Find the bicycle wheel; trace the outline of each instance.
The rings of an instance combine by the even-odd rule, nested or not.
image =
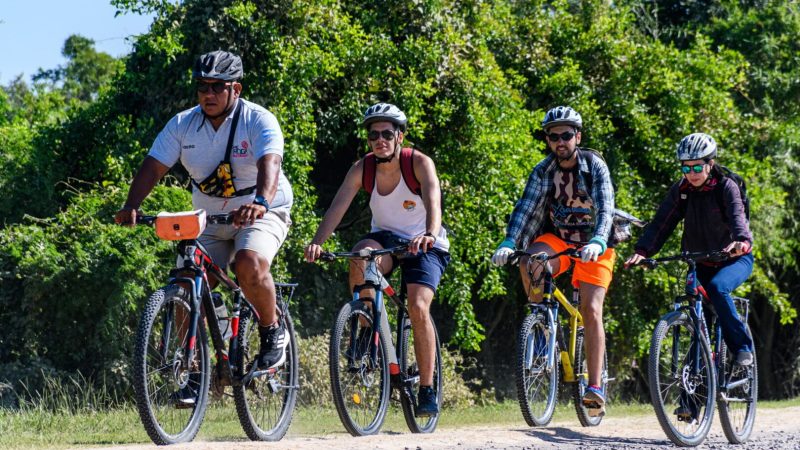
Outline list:
[[[289,428],[297,398],[299,381],[298,349],[292,322],[287,310],[279,319],[289,332],[290,342],[286,350],[286,359],[284,363],[262,375],[254,377],[247,385],[234,386],[233,391],[237,414],[244,431],[251,440],[266,441],[276,441],[281,439]],[[238,339],[241,359],[239,365],[243,370],[241,376],[249,373],[261,347],[257,319],[248,304],[240,316]]]
[[[551,420],[556,406],[559,371],[559,364],[558,353],[555,348],[548,348],[548,343],[550,336],[550,330],[544,315],[535,313],[527,316],[524,321],[518,336],[516,375],[517,393],[522,415],[529,426],[546,426]],[[549,354],[554,354],[553,365],[548,366]]]
[[[425,417],[416,417],[414,399],[420,385],[420,375],[415,352],[413,329],[409,317],[403,314],[402,336],[400,336],[400,356],[399,360],[402,389],[410,389],[410,394],[400,393],[401,404],[407,425],[412,433],[432,433],[438,424],[439,414]],[[441,413],[443,395],[440,340],[432,316],[430,319],[433,326],[435,341],[435,356],[433,380],[433,388],[437,395],[437,404]]]
[[[579,329],[577,333],[576,341],[575,365],[574,370],[576,381],[573,386],[573,400],[577,416],[582,426],[587,427],[595,426],[599,425],[602,420],[603,416],[599,415],[595,416],[590,415],[588,409],[583,406],[583,397],[588,386],[588,374],[586,356],[584,345],[584,329]],[[603,392],[607,394],[608,375],[607,362],[607,354],[604,353],[601,380],[601,387]]]
[[[390,394],[389,374],[385,339],[392,338],[381,335],[376,360],[370,358],[373,332],[373,324],[371,312],[361,302],[352,302],[343,306],[340,310],[332,331],[329,352],[329,365],[333,398],[340,420],[349,433],[354,436],[370,435],[376,433],[382,425],[387,411]]]
[[[210,362],[206,333],[201,320],[198,325],[198,337],[194,357],[190,363],[185,362],[186,338],[190,316],[190,297],[188,292],[176,285],[169,285],[154,292],[148,300],[138,326],[133,364],[133,383],[139,416],[146,431],[155,444],[164,445],[191,441],[197,433],[204,418],[209,394]]]
[[[711,354],[705,336],[696,336],[694,328],[686,313],[678,311],[665,315],[657,324],[652,337],[648,367],[651,398],[659,423],[670,440],[678,446],[696,446],[704,440],[710,428],[713,419],[716,387],[716,383]],[[694,369],[696,360],[692,355],[695,345],[699,351],[699,367]]]
[[[749,437],[752,431],[756,414],[758,381],[757,374],[757,363],[754,351],[754,361],[751,366],[745,367],[735,364],[736,355],[730,352],[723,341],[719,351],[719,398],[717,399],[721,425],[724,433],[730,443],[737,444],[745,442]],[[748,334],[750,336],[750,327],[746,325]]]

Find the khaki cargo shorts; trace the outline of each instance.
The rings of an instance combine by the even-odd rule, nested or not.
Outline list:
[[[236,228],[232,225],[218,224],[209,224],[198,240],[205,248],[215,263],[224,270],[234,258],[237,252],[244,249],[253,251],[266,258],[270,265],[287,236],[291,221],[288,211],[268,211],[261,219],[257,219],[254,224],[240,228]],[[177,267],[183,267],[183,259],[178,256]]]

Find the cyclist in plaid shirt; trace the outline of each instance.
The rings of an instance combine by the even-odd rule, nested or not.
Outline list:
[[[580,289],[581,299],[580,311],[584,321],[589,385],[583,400],[591,415],[604,415],[605,393],[601,390],[602,363],[605,350],[605,337],[602,318],[602,309],[605,295],[612,278],[613,266],[616,256],[613,248],[608,248],[614,215],[614,193],[608,168],[602,157],[590,150],[578,148],[581,139],[582,117],[570,107],[560,106],[547,111],[542,122],[550,154],[535,167],[529,178],[522,197],[517,203],[507,227],[505,239],[492,256],[493,264],[504,265],[517,247],[533,254],[543,252],[552,255],[572,247],[581,249],[581,257],[576,263],[572,279],[573,286]],[[529,286],[525,257],[520,264],[521,277],[530,301],[541,302],[542,286]],[[564,256],[550,262],[555,277],[569,269],[572,262],[570,257]]]

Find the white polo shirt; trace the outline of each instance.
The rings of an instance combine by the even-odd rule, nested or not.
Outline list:
[[[214,172],[224,157],[235,108],[228,116],[218,129],[214,130],[209,120],[205,120],[200,105],[175,115],[159,134],[148,154],[170,168],[179,160],[196,182],[201,182]],[[258,171],[257,160],[268,154],[276,154],[283,157],[284,139],[275,115],[259,105],[242,99],[241,111],[232,146],[230,159],[234,177],[234,186],[237,191],[256,185]],[[227,213],[253,201],[256,192],[240,197],[226,198],[207,196],[193,186],[192,200],[194,208],[203,208],[210,214]],[[292,187],[281,169],[276,195],[270,203],[270,210],[284,213],[287,217],[293,201]]]

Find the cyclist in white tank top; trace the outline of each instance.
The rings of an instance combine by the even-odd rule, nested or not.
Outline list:
[[[373,214],[371,232],[353,247],[353,251],[368,248],[376,249],[394,246],[393,240],[398,237],[410,240],[409,250],[415,257],[403,258],[399,263],[408,292],[407,304],[414,332],[414,343],[420,374],[420,387],[416,412],[418,416],[434,415],[438,413],[436,394],[432,389],[435,357],[435,336],[430,317],[430,306],[444,270],[449,262],[449,242],[441,221],[441,191],[434,163],[428,156],[416,151],[410,155],[414,176],[420,185],[420,195],[411,191],[401,169],[402,144],[407,122],[406,115],[394,105],[379,103],[367,109],[363,122],[368,132],[368,143],[372,153],[352,166],[325,215],[312,241],[305,249],[305,259],[313,263],[322,253],[322,245],[337,227],[359,189],[370,191],[370,207]],[[352,261],[350,275],[350,288],[363,283],[364,261]],[[378,263],[384,275],[393,269],[394,261],[390,258],[382,258]],[[364,186],[365,166],[369,172],[374,169],[373,186]],[[368,297],[369,291],[363,290],[361,296]]]

